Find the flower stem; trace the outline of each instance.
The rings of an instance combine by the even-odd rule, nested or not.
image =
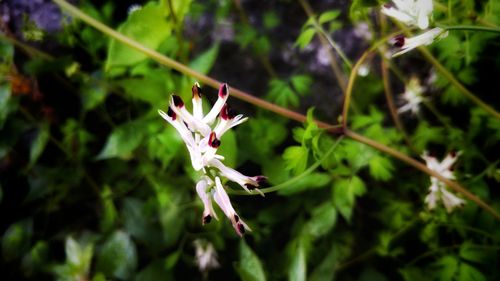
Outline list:
[[[452,26],[438,25],[438,27],[448,30],[457,30],[472,31],[489,32],[500,33],[500,28],[498,27],[483,26],[469,25],[460,25]]]
[[[489,212],[498,220],[500,220],[500,215],[490,206],[484,202],[479,198],[470,192],[459,184],[446,178],[439,173],[435,171],[430,169],[422,163],[396,150],[370,139],[356,133],[347,129],[344,132],[346,136],[352,138],[352,139],[365,144],[390,155],[437,179],[444,183],[449,187],[455,191],[462,194],[470,200],[474,202],[479,206],[485,210]]]
[[[320,166],[323,161],[328,158],[345,136],[340,136],[336,141],[324,155],[306,170],[302,173],[294,177],[289,180],[274,186],[265,188],[259,190],[263,193],[267,193],[277,191],[288,187],[294,184],[311,173]],[[248,192],[241,190],[230,190],[227,192],[231,194],[244,195],[260,195],[260,193],[253,191]]]
[[[420,47],[419,50],[428,61],[444,76],[449,80],[451,84],[452,84],[469,99],[484,110],[495,117],[495,118],[500,119],[500,113],[493,108],[477,97],[458,81],[451,72],[450,72],[430,53],[426,47]]]

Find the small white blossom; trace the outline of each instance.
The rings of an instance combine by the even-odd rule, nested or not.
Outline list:
[[[425,198],[425,202],[430,210],[434,209],[437,205],[438,201],[441,200],[446,209],[448,213],[452,212],[454,208],[458,207],[462,207],[466,202],[449,191],[446,188],[445,184],[438,180],[437,178],[431,177],[431,185],[429,188],[429,193]],[[448,154],[440,163],[436,158],[431,156],[426,152],[421,156],[425,161],[428,168],[435,171],[440,174],[444,177],[451,180],[455,179],[452,170],[452,166],[456,161],[460,153]]]
[[[217,253],[213,245],[209,241],[198,239],[193,242],[195,249],[195,253],[196,263],[199,269],[203,273],[205,273],[212,269],[217,269],[220,265],[217,259]]]
[[[196,191],[204,206],[202,221],[203,224],[209,223],[212,218],[218,219],[212,204],[213,199],[230,220],[238,235],[242,236],[246,230],[251,230],[240,218],[232,207],[230,200],[222,184],[221,176],[235,182],[247,191],[254,190],[263,194],[258,188],[267,178],[263,176],[248,177],[235,170],[224,165],[221,161],[224,157],[216,153],[221,144],[220,140],[224,133],[247,120],[242,114],[237,115],[226,103],[229,93],[227,84],[222,84],[219,89],[218,99],[208,114],[203,115],[201,92],[200,86],[197,82],[192,89],[193,96],[192,100],[193,108],[192,114],[187,110],[183,101],[179,96],[172,95],[167,113],[159,110],[160,115],[177,130],[188,150],[193,168],[197,171],[202,171],[204,175],[200,179],[196,185]],[[218,122],[211,128],[218,116]]]
[[[416,48],[420,46],[432,44],[435,40],[438,40],[444,38],[448,36],[448,31],[438,27],[436,27],[425,32],[419,35],[409,38],[402,36],[398,36],[392,39],[390,43],[391,43],[396,47],[400,48],[401,50],[393,55],[393,57],[399,56]]]
[[[405,103],[404,105],[397,109],[397,113],[403,113],[407,111],[411,111],[414,114],[418,113],[420,104],[425,100],[423,96],[424,89],[421,85],[418,78],[412,77],[408,83],[405,87],[405,91],[401,96]]]
[[[428,28],[429,24],[429,16],[431,15],[433,8],[433,4],[432,0],[393,0],[394,5],[388,4],[382,6],[382,12],[387,15],[394,18],[399,21],[409,26],[416,26],[423,30]]]

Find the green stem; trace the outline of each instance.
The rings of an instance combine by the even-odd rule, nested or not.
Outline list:
[[[489,32],[500,33],[500,28],[498,27],[481,26],[471,25],[458,25],[454,26],[438,25],[438,27],[448,30],[457,30],[474,31]]]
[[[294,184],[298,181],[302,179],[311,173],[321,165],[324,160],[326,160],[335,149],[344,137],[345,136],[340,136],[337,140],[324,155],[304,172],[294,177],[289,180],[277,185],[271,187],[260,189],[261,193],[267,193],[277,191],[288,187]],[[231,194],[242,195],[260,195],[260,193],[256,191],[251,190],[250,193],[242,190],[230,190],[227,192]]]
[[[305,0],[299,0],[300,3],[312,21],[314,27],[328,42],[335,50],[339,55],[349,69],[352,69],[352,64],[340,47],[333,41],[320,24],[319,24],[314,16],[314,12],[313,12],[311,7],[307,1]]]
[[[150,58],[157,61],[159,63],[196,79],[200,82],[213,88],[218,89],[222,82],[202,74],[190,68],[185,65],[165,56],[154,50],[150,49],[105,25],[84,13],[79,9],[63,0],[52,0],[57,4],[65,11],[72,16],[81,20],[105,34],[129,47],[146,54]],[[281,107],[251,95],[234,87],[230,87],[230,91],[233,96],[244,101],[254,105],[291,119],[302,123],[306,121],[306,116],[283,107]],[[320,127],[329,127],[331,124],[319,121],[316,121]]]
[[[485,210],[489,212],[498,220],[500,220],[500,215],[490,206],[456,182],[452,181],[433,170],[429,169],[426,165],[396,150],[370,139],[356,133],[347,129],[344,132],[346,136],[347,136],[361,143],[363,143],[376,149],[392,156],[439,180],[455,191],[462,194],[470,200],[474,202],[479,206]]]
[[[450,83],[454,85],[460,92],[477,105],[482,108],[487,112],[495,117],[495,118],[500,119],[500,113],[487,104],[477,97],[458,81],[451,72],[450,72],[430,53],[428,49],[424,47],[420,47],[419,50],[428,61],[446,78],[450,81]]]

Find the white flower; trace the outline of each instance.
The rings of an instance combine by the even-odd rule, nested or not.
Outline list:
[[[399,48],[402,50],[396,53],[392,56],[395,57],[410,51],[420,46],[433,44],[432,43],[436,40],[444,38],[448,36],[448,31],[438,27],[436,27],[421,34],[410,38],[406,38],[403,36],[398,36],[392,39],[391,42],[394,46]]]
[[[267,178],[263,176],[248,177],[231,168],[224,165],[221,161],[224,157],[216,153],[221,144],[220,140],[224,133],[249,119],[241,115],[237,115],[226,103],[229,93],[227,84],[222,84],[219,89],[217,101],[207,115],[203,115],[201,89],[197,82],[192,89],[193,99],[192,97],[193,110],[192,114],[187,110],[183,101],[179,96],[172,95],[167,113],[159,110],[160,115],[177,130],[188,150],[193,168],[197,171],[202,171],[204,174],[196,185],[196,191],[203,203],[204,207],[202,219],[202,224],[209,223],[212,218],[218,219],[212,204],[213,199],[231,221],[237,233],[241,236],[245,231],[250,229],[239,217],[234,210],[227,194],[222,185],[220,177],[224,177],[238,184],[247,191],[254,190],[263,194],[258,188]],[[212,125],[218,116],[220,117],[212,130]]]
[[[382,12],[387,15],[394,18],[399,21],[409,26],[417,26],[423,30],[429,27],[429,17],[431,14],[433,9],[433,5],[432,0],[393,0],[395,7],[393,5],[387,4],[382,7]]]
[[[402,98],[405,102],[405,104],[399,108],[398,107],[397,113],[403,113],[407,111],[411,111],[415,115],[419,110],[419,106],[424,100],[423,94],[424,88],[420,84],[419,79],[413,76],[405,87],[405,91],[402,95]]]
[[[434,209],[437,205],[438,201],[441,200],[446,209],[448,213],[452,212],[454,208],[458,207],[462,207],[466,202],[462,199],[458,197],[446,189],[446,186],[442,182],[435,178],[431,176],[431,185],[429,188],[429,192],[425,199],[425,202],[430,210]],[[421,156],[425,161],[428,168],[435,171],[440,174],[444,177],[448,179],[455,179],[452,170],[452,166],[456,161],[460,153],[448,154],[440,163],[436,158],[431,156],[426,152]]]
[[[217,253],[212,243],[202,239],[196,239],[193,243],[195,250],[196,263],[200,271],[204,273],[212,269],[218,268],[220,265],[217,259]]]

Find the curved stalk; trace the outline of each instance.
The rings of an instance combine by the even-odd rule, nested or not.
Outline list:
[[[337,140],[323,156],[306,170],[302,173],[294,177],[289,180],[274,186],[265,188],[259,190],[263,193],[267,193],[277,191],[283,189],[292,185],[298,181],[305,177],[311,173],[320,166],[325,159],[327,159],[344,137],[345,136],[340,136]],[[244,195],[260,195],[260,193],[256,191],[250,191],[250,193],[243,190],[230,190],[227,192],[231,194]]]
[[[498,27],[483,26],[465,25],[448,26],[442,25],[436,25],[439,27],[448,30],[457,30],[470,31],[474,31],[489,32],[500,33],[500,28]]]

